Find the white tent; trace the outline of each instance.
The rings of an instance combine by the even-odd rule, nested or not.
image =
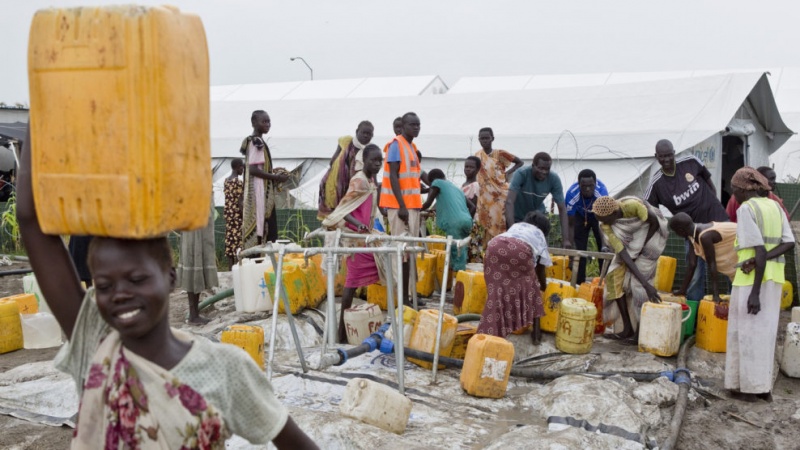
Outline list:
[[[407,111],[414,111],[421,117],[422,131],[416,142],[424,155],[423,169],[438,167],[457,178],[464,158],[478,150],[477,133],[481,127],[492,126],[496,136],[495,147],[510,150],[528,163],[537,151],[548,151],[556,160],[554,168],[566,186],[574,182],[578,171],[587,167],[593,169],[613,193],[642,194],[652,164],[655,143],[662,138],[670,139],[679,152],[693,152],[711,167],[719,187],[726,163],[722,154],[731,143],[723,137],[727,126],[748,124],[753,132],[748,138],[745,160],[749,165],[762,165],[793,134],[780,118],[766,74],[760,73],[736,73],[623,83],[501,91],[457,93],[452,90],[446,94],[390,97],[254,100],[226,98],[212,101],[211,121],[212,155],[216,158],[236,157],[242,138],[250,132],[249,120],[252,110],[263,109],[270,113],[273,127],[268,140],[276,166],[291,168],[314,160],[316,168],[306,170],[304,185],[326,167],[339,136],[353,133],[360,120],[370,119],[376,127],[374,142],[382,145],[391,139],[391,120]]]
[[[493,92],[515,90],[545,89],[563,87],[596,86],[602,85],[702,77],[732,73],[742,73],[755,72],[755,69],[731,69],[725,70],[668,71],[664,72],[624,72],[554,75],[526,75],[510,77],[504,76],[482,77],[465,77],[460,79],[450,88],[449,93]],[[759,71],[769,73],[774,97],[784,122],[792,129],[800,129],[800,68],[786,67],[782,68],[764,68]],[[795,182],[800,180],[800,136],[794,136],[769,158],[770,165],[776,169],[778,181]]]

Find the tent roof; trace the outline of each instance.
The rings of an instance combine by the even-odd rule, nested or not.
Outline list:
[[[794,72],[800,73],[800,69],[794,68],[765,68],[761,69],[696,70],[692,71],[636,72],[617,72],[574,74],[552,74],[508,76],[462,77],[450,88],[449,93],[486,92],[531,89],[543,89],[563,87],[594,86],[613,84],[619,84],[722,75],[733,73],[768,73],[772,75],[773,87],[776,93],[780,82],[776,81],[787,75],[796,80],[794,89],[798,89],[797,83],[798,79]]]
[[[0,123],[0,136],[3,136],[7,138],[19,140],[24,140],[28,124],[21,122],[14,122],[12,123]]]
[[[745,100],[749,100],[763,128],[774,134],[770,151],[777,149],[792,133],[780,118],[766,75],[762,73],[731,73],[722,75],[576,87],[383,98],[352,98],[288,100],[212,100],[212,154],[216,157],[237,156],[241,140],[249,131],[250,113],[256,109],[265,109],[272,115],[273,127],[269,136],[274,158],[329,158],[338,137],[352,132],[361,120],[370,119],[376,127],[375,142],[382,144],[391,138],[390,124],[393,118],[407,111],[417,111],[422,121],[422,132],[417,141],[426,158],[461,159],[478,149],[477,132],[480,127],[493,126],[496,138],[495,147],[508,149],[528,160],[536,151],[550,151],[554,157],[572,159],[609,159],[650,157],[654,143],[661,138],[671,139],[677,149],[686,149],[723,130]]]
[[[253,84],[227,85],[211,86],[211,101],[262,101],[285,100],[316,99],[365,98],[407,96],[415,96],[423,94],[428,87],[434,84],[444,85],[443,81],[436,75],[427,76],[389,77],[360,78],[286,82]]]

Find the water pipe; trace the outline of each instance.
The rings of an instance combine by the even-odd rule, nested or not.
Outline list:
[[[332,364],[335,366],[339,366],[344,364],[348,359],[362,355],[362,354],[371,352],[381,347],[382,343],[385,339],[385,334],[391,324],[388,322],[379,327],[377,331],[373,333],[363,341],[360,345],[347,349],[337,349],[338,360]]]
[[[441,295],[437,325],[437,331],[435,339],[434,357],[432,374],[433,382],[436,382],[440,348],[441,332],[443,325],[444,306],[446,295],[447,278],[449,274],[450,258],[450,251],[453,245],[458,249],[468,246],[471,240],[471,236],[455,241],[451,235],[444,238],[426,238],[414,237],[405,235],[399,236],[369,234],[369,235],[353,233],[341,233],[340,237],[351,239],[364,239],[366,244],[376,241],[384,241],[404,243],[445,243],[446,247],[445,256],[445,262],[441,290]],[[318,229],[305,235],[304,239],[324,234],[324,230]],[[402,288],[398,285],[398,298],[402,298]],[[398,268],[402,263],[402,259],[398,251]],[[411,277],[409,285],[413,287],[412,283],[415,277]],[[416,310],[415,290],[412,295],[415,301],[414,305]],[[415,264],[409,264],[413,268]],[[398,335],[398,339],[403,336]]]
[[[674,382],[679,385],[679,392],[669,430],[670,432],[667,439],[664,444],[663,449],[670,450],[676,448],[677,441],[679,437],[688,401],[688,394],[691,387],[691,374],[686,368],[689,350],[695,341],[695,336],[690,336],[681,347],[679,352],[677,364],[678,368],[675,371],[676,376]]]
[[[197,310],[201,311],[207,307],[223,299],[230,297],[234,295],[234,290],[231,288],[219,292],[212,296],[207,298],[200,303]]]
[[[300,366],[303,370],[303,373],[307,373],[308,369],[305,356],[303,356],[303,348],[300,344],[300,338],[297,333],[297,327],[295,326],[288,295],[285,289],[281,289],[283,284],[283,258],[286,254],[288,249],[290,253],[297,253],[296,249],[293,251],[282,244],[275,244],[270,247],[263,250],[264,253],[268,253],[273,266],[275,269],[275,295],[273,298],[277,302],[283,300],[283,311],[286,315],[286,319],[289,323],[289,329],[292,333],[292,337],[297,354],[300,360]],[[275,358],[275,339],[278,329],[278,305],[273,305],[272,321],[269,338],[269,359],[267,362],[267,379],[272,381],[272,363]],[[302,249],[299,245],[297,248]]]
[[[32,273],[34,271],[30,268],[26,268],[28,269],[16,269],[5,271],[0,271],[0,277],[4,276],[17,275],[23,275]]]
[[[618,375],[632,378],[638,381],[651,381],[663,376],[672,381],[680,377],[682,373],[680,368],[673,371],[667,371],[651,373],[645,372],[577,372],[545,370],[539,370],[526,367],[512,367],[510,375],[517,377],[534,380],[553,380],[568,375],[581,375],[602,377],[604,378]],[[422,360],[433,363],[434,355],[430,353],[405,347],[404,350],[407,356],[413,358]],[[462,368],[465,361],[460,359],[445,357],[440,357],[438,363],[447,367]],[[380,345],[381,352],[386,348],[389,352],[394,344],[390,344],[386,338]]]
[[[481,319],[481,314],[467,313],[463,314],[461,314],[456,316],[457,322],[460,323],[474,321],[480,321]]]
[[[336,263],[336,255],[349,254],[370,254],[374,255],[383,254],[396,254],[398,247],[382,247],[378,248],[366,247],[320,247],[305,249],[303,253],[306,261],[312,256],[322,253],[326,255],[327,287],[327,306],[326,331],[323,341],[322,354],[327,353],[327,345],[331,346],[335,345],[338,329],[335,311],[334,278],[337,272]],[[425,252],[423,247],[412,247],[402,244],[400,248],[402,259],[402,253],[411,253],[413,254]],[[337,240],[341,233],[337,229]]]
[[[397,287],[397,298],[398,304],[395,306],[394,297],[392,290],[392,282],[395,275],[391,274],[387,277],[387,306],[393,330],[393,334],[400,342],[404,342],[404,329],[403,316],[404,308],[398,308],[403,301],[403,283],[402,270],[403,254],[406,244],[401,244],[396,247],[396,267],[398,268]],[[403,345],[395,347],[395,354],[398,377],[399,392],[404,395],[405,394],[404,379],[404,363],[405,359]],[[391,257],[387,254],[385,259],[390,263],[387,267],[391,267]],[[409,286],[410,289],[416,289],[416,286]]]
[[[663,376],[668,378],[671,382],[675,376],[675,371],[651,372],[579,372],[548,370],[541,370],[529,367],[512,367],[510,375],[521,378],[532,380],[552,380],[569,375],[580,375],[593,376],[605,378],[613,376],[620,376],[632,378],[637,381],[651,381]]]
[[[437,378],[438,366],[438,362],[440,355],[440,348],[442,335],[444,308],[448,282],[448,278],[450,266],[451,248],[453,244],[453,240],[452,236],[447,236],[445,254],[445,262],[443,270],[442,284],[440,288],[441,296],[438,311],[438,318],[435,339],[435,344],[432,371],[432,380],[434,384]]]

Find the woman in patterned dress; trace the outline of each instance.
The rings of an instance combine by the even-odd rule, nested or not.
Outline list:
[[[241,248],[242,226],[242,213],[244,186],[242,179],[240,178],[244,172],[244,163],[242,159],[238,158],[234,158],[231,162],[232,174],[224,181],[224,192],[225,202],[223,212],[226,226],[225,233],[225,254],[229,260],[230,268],[235,264],[238,250]]]
[[[495,237],[506,230],[504,207],[509,187],[508,183],[513,173],[523,165],[522,161],[514,155],[504,150],[491,148],[494,137],[492,128],[482,128],[479,132],[479,141],[482,149],[475,154],[480,160],[480,167],[477,177],[477,181],[480,187],[479,197],[475,221],[483,226],[484,231],[481,241],[485,245]],[[514,165],[509,169],[507,167],[512,164]]]
[[[508,231],[497,236],[489,242],[484,260],[485,276],[487,288],[487,299],[478,328],[477,332],[505,338],[510,333],[533,325],[531,337],[534,344],[539,345],[541,338],[540,319],[544,314],[542,291],[543,284],[539,280],[545,280],[545,266],[551,266],[552,262],[547,247],[546,237],[550,227],[549,219],[542,213],[535,210],[527,214],[524,221],[514,224]]]

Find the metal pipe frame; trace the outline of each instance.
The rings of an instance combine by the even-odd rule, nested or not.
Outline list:
[[[402,264],[403,253],[409,253],[414,255],[425,252],[425,247],[409,247],[406,243],[400,246],[389,248],[360,248],[326,247],[309,248],[304,251],[305,258],[322,253],[326,254],[328,261],[334,261],[334,255],[345,254],[372,254],[385,258],[389,272],[386,277],[387,287],[387,316],[391,322],[395,343],[394,347],[397,370],[398,390],[404,394],[404,349],[402,344],[404,341],[403,310],[395,307],[394,296],[394,277],[390,258],[392,254],[396,254],[398,259]],[[336,323],[335,310],[335,301],[329,301],[327,324],[324,331],[339,329],[334,327]],[[319,370],[330,365],[326,356],[327,350],[326,346],[327,341],[323,336],[323,350],[320,356]],[[336,273],[329,270],[328,279],[329,299],[333,292],[333,278]],[[398,283],[397,288],[398,298],[402,297],[402,283]],[[332,308],[333,313],[329,312]]]
[[[553,255],[566,256],[570,258],[570,263],[572,271],[572,276],[570,281],[571,287],[576,287],[577,283],[577,274],[581,256],[582,257],[594,258],[609,261],[603,265],[600,278],[604,280],[611,262],[615,255],[614,253],[598,252],[580,250],[557,248],[549,248],[548,251]]]
[[[442,284],[440,287],[441,296],[438,311],[437,331],[435,339],[434,360],[432,371],[432,382],[435,383],[437,378],[438,362],[440,350],[441,334],[443,326],[443,312],[446,296],[450,262],[450,252],[454,243],[460,251],[464,247],[469,245],[472,237],[468,237],[455,241],[451,235],[444,238],[425,238],[406,236],[401,236],[362,234],[344,232],[336,236],[351,239],[364,239],[366,243],[377,241],[401,242],[426,243],[446,243],[445,260],[445,264],[443,273]],[[307,233],[304,239],[308,239],[326,233],[322,228]],[[398,298],[402,298],[402,280],[398,285]],[[416,284],[411,283],[412,278],[410,276],[409,285],[409,289],[414,289],[414,294],[416,294]],[[402,266],[402,257],[398,261],[398,268]],[[414,308],[417,309],[416,297],[414,299]],[[414,268],[415,264],[409,267]]]
[[[442,285],[440,289],[441,294],[438,315],[437,330],[435,338],[435,343],[433,364],[432,371],[432,382],[436,383],[437,378],[438,364],[440,353],[441,338],[443,323],[443,310],[445,302],[447,289],[446,288],[448,281],[450,258],[451,249],[453,242],[453,238],[449,235],[447,238],[445,256],[445,262],[442,281]]]
[[[394,330],[393,335],[395,342],[394,348],[398,380],[398,389],[401,394],[405,395],[404,380],[404,365],[405,361],[404,352],[404,325],[403,318],[404,308],[396,308],[391,287],[393,281],[393,274],[387,277],[387,308],[390,312],[386,315],[391,316],[392,326]],[[398,302],[402,301],[403,295],[402,270],[403,251],[406,244],[404,244],[395,248],[397,266],[400,271],[399,281],[397,285]],[[387,261],[391,258],[387,255]],[[389,269],[390,274],[393,269]],[[392,267],[390,263],[388,267]]]
[[[371,243],[375,241],[380,241],[412,243],[419,243],[423,244],[428,243],[447,243],[447,238],[413,237],[406,235],[400,236],[396,236],[381,234],[364,234],[348,232],[342,232],[340,237],[350,239],[364,239],[367,243]],[[316,237],[324,236],[327,231],[322,228],[317,229],[306,233],[303,240],[307,240]],[[460,249],[468,245],[471,241],[471,237],[467,237],[459,240],[453,239],[452,242]]]
[[[318,254],[325,254],[327,258],[328,270],[327,278],[328,290],[328,299],[326,324],[323,337],[323,355],[327,350],[327,345],[336,345],[336,339],[335,335],[338,331],[338,325],[335,310],[334,279],[336,272],[335,267],[336,255],[349,254],[392,254],[396,253],[396,248],[356,248],[334,247],[317,247],[305,249],[304,256],[306,260],[311,256]],[[425,251],[424,247],[410,247],[403,245],[401,252],[417,254]]]

